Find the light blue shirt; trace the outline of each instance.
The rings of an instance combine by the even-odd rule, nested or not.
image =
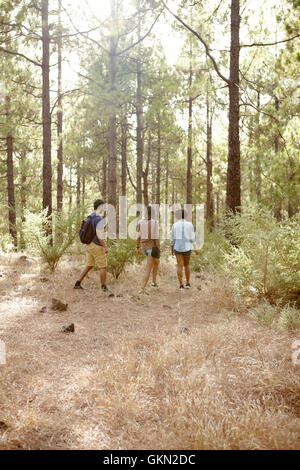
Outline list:
[[[194,228],[192,223],[183,219],[173,224],[172,229],[171,239],[170,243],[172,247],[173,245],[176,252],[186,252],[191,250],[193,245],[196,241],[195,233]]]

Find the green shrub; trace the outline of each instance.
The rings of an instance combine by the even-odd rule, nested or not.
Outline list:
[[[192,255],[191,260],[191,266],[192,270],[196,272],[207,271],[217,271],[224,262],[225,254],[230,248],[230,244],[228,240],[225,236],[222,230],[216,229],[212,232],[205,232],[204,244],[201,250],[199,250],[199,256]]]
[[[131,239],[118,240],[108,240],[107,244],[109,248],[107,258],[107,268],[108,272],[112,274],[115,279],[118,279],[121,274],[125,271],[126,266],[132,264],[137,261],[136,246],[136,241]]]
[[[300,241],[299,218],[290,219],[282,223],[276,221],[272,214],[262,209],[250,207],[247,211],[242,214],[234,216],[227,220],[225,229],[230,236],[233,243],[229,251],[224,256],[225,262],[222,270],[226,276],[230,277],[239,292],[248,295],[249,293],[275,300],[292,292],[300,291],[300,258],[299,253]]]
[[[8,253],[9,252],[15,251],[15,247],[13,243],[12,237],[8,234],[1,234],[0,237],[0,251]]]
[[[268,327],[272,326],[275,320],[277,311],[277,308],[267,302],[262,303],[256,307],[251,309],[249,313],[251,317],[260,323]]]
[[[25,240],[27,247],[39,255],[42,261],[47,264],[51,272],[54,272],[61,257],[72,244],[78,235],[78,231],[81,223],[79,216],[78,210],[65,214],[53,214],[52,218],[48,218],[46,210],[36,213],[26,211],[23,229]],[[53,229],[53,235],[49,235],[49,231]]]
[[[283,328],[292,330],[300,328],[300,311],[294,307],[288,304],[286,305],[285,305],[280,314],[278,325]]]

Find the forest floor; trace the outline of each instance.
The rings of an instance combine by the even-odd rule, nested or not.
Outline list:
[[[19,255],[0,255],[0,338],[6,345],[6,365],[0,365],[0,449],[295,449],[300,447],[300,368],[291,364],[292,343],[297,337],[296,333],[274,330],[257,324],[237,301],[224,281],[208,275],[192,277],[192,289],[182,293],[177,290],[175,267],[171,262],[162,262],[159,281],[160,289],[139,300],[137,293],[143,266],[131,266],[119,281],[110,282],[109,286],[116,295],[113,299],[99,291],[98,272],[92,272],[85,281],[86,291],[73,290],[73,286],[84,261],[82,257],[65,257],[54,275],[42,273],[36,261],[21,260]],[[50,310],[53,296],[69,304],[66,312]],[[63,333],[60,329],[66,322],[75,322],[75,333]]]

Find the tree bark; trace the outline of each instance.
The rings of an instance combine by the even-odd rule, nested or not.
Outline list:
[[[280,222],[281,222],[282,218],[282,204],[280,201],[275,208],[274,214],[277,221]],[[276,154],[278,154],[279,150],[279,134],[276,128],[275,132],[274,141],[274,149]],[[276,115],[278,115],[279,109],[279,100],[276,94],[274,98],[275,104]]]
[[[47,209],[47,215],[51,217],[52,211],[52,172],[51,149],[51,125],[50,102],[50,69],[49,65],[50,57],[50,46],[49,25],[48,0],[42,0],[42,38],[43,52],[42,75],[42,106],[43,128],[43,209]]]
[[[8,205],[8,214],[9,228],[9,232],[13,240],[14,247],[17,248],[17,242],[16,219],[15,194],[14,181],[14,177],[13,154],[13,136],[9,133],[6,138],[7,148],[7,183]]]
[[[22,226],[20,232],[20,248],[21,250],[25,250],[26,246],[25,241],[23,227],[24,222],[25,224],[25,211],[27,202],[26,201],[26,153],[24,150],[21,154],[21,161],[20,165],[21,175],[21,189],[20,193],[21,205],[21,218]]]
[[[158,112],[157,123],[157,127],[158,125],[157,132],[157,158],[156,179],[156,199],[155,201],[159,206],[160,202],[160,192],[161,172],[161,118],[160,111]]]
[[[121,129],[121,195],[126,197],[127,193],[127,142],[128,138],[127,127],[127,125],[128,127],[126,115],[122,120]]]
[[[151,143],[152,145],[151,138],[151,131],[149,127],[148,137],[147,156],[147,162],[145,171],[143,171],[143,179],[144,183],[143,187],[144,197],[144,204],[147,208],[149,205],[149,187],[148,183],[149,169],[151,157]]]
[[[190,51],[189,58],[190,62],[189,67],[189,89],[188,112],[188,137],[187,160],[187,204],[192,204],[192,161],[193,155],[192,157],[193,123],[193,107],[192,86],[193,80],[192,57],[192,42],[190,39]]]
[[[58,48],[58,93],[57,116],[57,137],[58,141],[57,156],[57,210],[59,213],[62,209],[63,205],[63,144],[62,140],[63,126],[63,120],[62,97],[62,39],[61,16],[61,0],[58,0],[58,42],[57,40]]]
[[[207,111],[207,128],[206,163],[206,218],[207,224],[209,231],[212,231],[214,224],[214,215],[213,196],[212,173],[213,164],[212,163],[212,120],[210,106],[209,93],[207,89],[206,105]]]
[[[77,162],[77,167],[76,171],[77,175],[76,192],[76,199],[77,207],[81,206],[80,205],[81,197],[81,176],[80,159],[78,163]]]
[[[107,196],[107,162],[105,158],[103,156],[102,167],[102,198],[105,200]]]
[[[231,36],[230,59],[230,70],[229,95],[229,134],[227,180],[226,202],[227,210],[231,210],[235,213],[240,211],[241,201],[241,183],[240,160],[239,114],[239,66],[240,44],[239,36],[240,28],[240,4],[239,0],[231,0]]]
[[[137,140],[136,144],[137,162],[136,172],[137,182],[137,191],[136,198],[137,204],[142,204],[142,187],[143,165],[143,151],[142,128],[142,115],[143,111],[142,100],[142,81],[141,58],[141,51],[140,44],[138,48],[137,71],[137,92],[136,99],[137,97],[136,115],[137,123],[136,134]],[[138,41],[141,37],[141,22],[140,5],[140,1],[138,1],[138,8],[139,12],[138,21]]]
[[[111,102],[109,112],[109,149],[108,172],[108,203],[116,208],[117,202],[117,128],[116,109],[117,105],[116,100],[116,84],[117,62],[117,56],[116,52],[117,46],[115,38],[112,34],[110,40],[109,63],[110,91],[111,93]],[[114,27],[116,24],[116,0],[111,0],[111,14]]]

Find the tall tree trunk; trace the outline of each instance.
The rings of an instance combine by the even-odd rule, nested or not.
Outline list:
[[[169,196],[169,192],[168,194],[169,188],[169,155],[167,152],[166,157],[166,162],[165,160],[166,166],[166,173],[165,190],[165,203],[166,205],[168,204]]]
[[[117,125],[116,112],[117,106],[116,99],[116,85],[117,63],[117,56],[116,52],[117,46],[116,40],[114,36],[114,31],[112,31],[112,35],[110,39],[109,64],[110,89],[111,97],[111,103],[109,111],[109,149],[108,172],[108,203],[116,208],[117,205]],[[116,0],[111,0],[111,15],[114,27],[116,27]]]
[[[156,195],[156,175],[155,160],[153,159],[151,159],[151,195],[152,203],[156,202],[155,201]]]
[[[20,231],[20,249],[24,251],[26,247],[24,235],[23,228],[25,221],[25,211],[27,202],[26,199],[26,152],[22,150],[21,157],[20,169],[21,171],[21,188],[20,192],[21,212],[21,217],[22,227]]]
[[[58,140],[57,157],[58,162],[57,165],[57,212],[61,211],[63,206],[63,144],[62,140],[63,128],[63,120],[62,97],[62,36],[61,13],[61,0],[58,0],[58,39],[57,43],[58,47],[58,93],[57,116],[57,136]]]
[[[227,180],[226,205],[228,209],[235,213],[240,210],[241,202],[241,182],[240,159],[239,117],[239,66],[240,44],[239,36],[240,28],[240,0],[231,0],[231,36],[230,59],[230,72],[229,97],[229,134]]]
[[[17,248],[16,216],[15,198],[14,175],[13,152],[13,137],[9,129],[6,137],[7,155],[7,184],[8,206],[8,220],[9,232],[12,238],[15,249]],[[10,99],[7,95],[6,100],[6,115],[7,119],[8,129],[10,128],[9,122],[10,110]]]
[[[282,204],[280,201],[275,208],[274,214],[277,221],[280,222],[282,219]],[[274,149],[276,154],[278,154],[279,150],[279,134],[277,129],[275,130],[274,143]],[[279,100],[277,96],[275,94],[274,100],[276,115],[278,115],[279,109]]]
[[[136,134],[137,140],[136,144],[137,162],[136,172],[137,184],[137,191],[136,198],[137,204],[142,204],[142,185],[143,163],[143,151],[142,128],[142,115],[143,111],[142,100],[142,81],[141,58],[141,49],[139,43],[138,49],[137,72],[137,92],[136,99],[137,97],[136,116],[137,123]],[[138,40],[142,39],[141,38],[141,25],[140,0],[138,2]]]
[[[72,194],[73,189],[72,182],[72,169],[70,166],[69,173],[69,213],[72,209],[72,205],[73,201],[72,199],[73,193]]]
[[[122,121],[121,126],[121,195],[126,197],[127,193],[127,145],[128,135],[127,126],[128,128],[127,120],[126,116],[125,116]]]
[[[156,204],[160,205],[160,192],[161,172],[161,119],[160,110],[158,113],[157,123],[158,127],[157,132],[157,159],[156,178]]]
[[[144,185],[143,183],[144,200],[144,204],[147,208],[149,205],[149,187],[148,183],[149,169],[151,157],[151,143],[152,145],[151,138],[151,131],[149,127],[148,137],[147,156],[147,162],[145,171],[143,171],[143,179]]]
[[[214,224],[214,217],[213,196],[212,173],[212,166],[213,168],[212,159],[212,119],[210,107],[209,92],[207,88],[206,104],[207,112],[207,131],[206,160],[206,218],[207,224],[209,231],[212,231]]]
[[[47,209],[47,213],[50,217],[52,213],[52,173],[51,150],[51,125],[50,102],[50,69],[49,65],[50,57],[49,15],[48,8],[49,4],[48,0],[42,0],[42,37],[43,51],[42,74],[42,107],[43,129],[43,209]]]
[[[192,41],[190,38],[189,65],[189,89],[188,112],[188,137],[187,160],[187,204],[192,204],[192,152],[193,136],[192,138],[193,130],[193,107],[192,86],[193,80],[192,57]]]
[[[105,158],[103,156],[102,167],[102,198],[105,200],[107,196],[107,162]]]
[[[81,176],[80,159],[77,164],[77,170],[76,168],[77,176],[76,193],[76,199],[77,207],[81,206],[80,205],[81,197]]]
[[[261,157],[260,152],[256,152],[255,163],[255,190],[258,204],[261,200]],[[260,136],[259,128],[260,124],[260,92],[258,89],[257,96],[257,105],[258,111],[256,115],[256,127],[258,130]],[[258,135],[255,140],[258,141]],[[259,149],[259,144],[258,147]]]

